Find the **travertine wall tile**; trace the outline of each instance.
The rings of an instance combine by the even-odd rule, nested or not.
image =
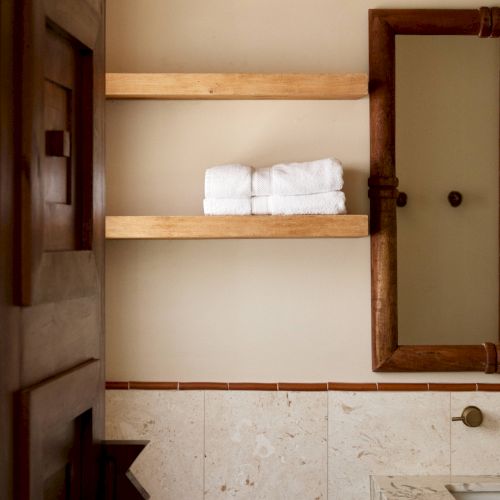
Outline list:
[[[130,390],[126,391],[106,391],[106,439],[149,439],[150,443],[137,459],[131,469],[151,496],[151,500],[194,500],[203,499],[203,391],[182,392],[172,391],[153,391]]]
[[[108,390],[107,395],[107,437],[111,439],[150,439],[151,443],[133,466],[133,470],[151,494],[153,500],[183,500],[236,498],[254,500],[368,500],[370,496],[369,475],[499,474],[497,460],[500,447],[500,393],[400,392],[350,392],[178,391]],[[451,416],[460,415],[464,407],[471,404],[483,409],[485,420],[480,428],[468,428],[459,422],[451,422]]]
[[[450,470],[449,405],[450,397],[449,393],[425,393],[415,392],[401,393],[389,392],[383,393],[329,392],[329,500],[362,500],[369,499],[369,476],[373,474],[386,474],[391,475],[448,474]]]
[[[322,500],[327,498],[327,393],[287,392],[210,392],[206,391],[205,496],[207,500],[230,498],[257,500]]]
[[[482,425],[476,428],[467,427],[461,422],[451,422],[451,468],[452,474],[460,475],[465,474],[491,474],[496,475],[500,474],[499,456],[500,452],[500,393],[472,392],[470,393],[451,393],[451,410],[452,416],[460,416],[464,408],[470,405],[477,406],[482,410],[484,419]]]

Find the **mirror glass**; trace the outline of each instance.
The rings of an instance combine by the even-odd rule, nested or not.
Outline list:
[[[499,77],[500,39],[482,39],[471,36],[423,36],[401,35],[396,37],[396,172],[399,181],[399,190],[407,194],[407,206],[397,208],[398,333],[400,345],[419,344],[474,344],[499,341],[499,319]],[[462,203],[456,207],[451,206],[447,196],[453,190],[462,194]]]

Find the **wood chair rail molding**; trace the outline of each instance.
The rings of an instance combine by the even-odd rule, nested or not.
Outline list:
[[[469,35],[482,37],[500,37],[500,7],[482,7],[478,9],[374,9],[369,11],[369,85],[370,107],[370,177],[368,182],[370,203],[372,325],[372,371],[388,372],[419,371],[482,371],[495,374],[499,369],[498,361],[500,344],[464,345],[411,345],[399,346],[398,341],[397,293],[397,245],[396,200],[399,195],[395,161],[395,61],[396,35]]]

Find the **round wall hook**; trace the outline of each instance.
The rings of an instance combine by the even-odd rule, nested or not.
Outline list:
[[[404,192],[399,192],[397,197],[396,200],[396,204],[398,207],[402,207],[406,206],[408,198],[407,194]]]
[[[448,195],[448,200],[451,206],[454,207],[458,207],[462,202],[463,198],[461,193],[457,191],[451,191]]]

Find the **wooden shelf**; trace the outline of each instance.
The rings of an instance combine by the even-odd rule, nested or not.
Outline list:
[[[319,99],[358,99],[368,94],[368,76],[363,73],[331,74],[307,74],[303,73],[287,74],[230,73],[106,73],[106,95],[108,99]]]
[[[363,237],[368,235],[368,215],[298,215],[294,216],[106,216],[106,239],[202,239],[299,238]]]

